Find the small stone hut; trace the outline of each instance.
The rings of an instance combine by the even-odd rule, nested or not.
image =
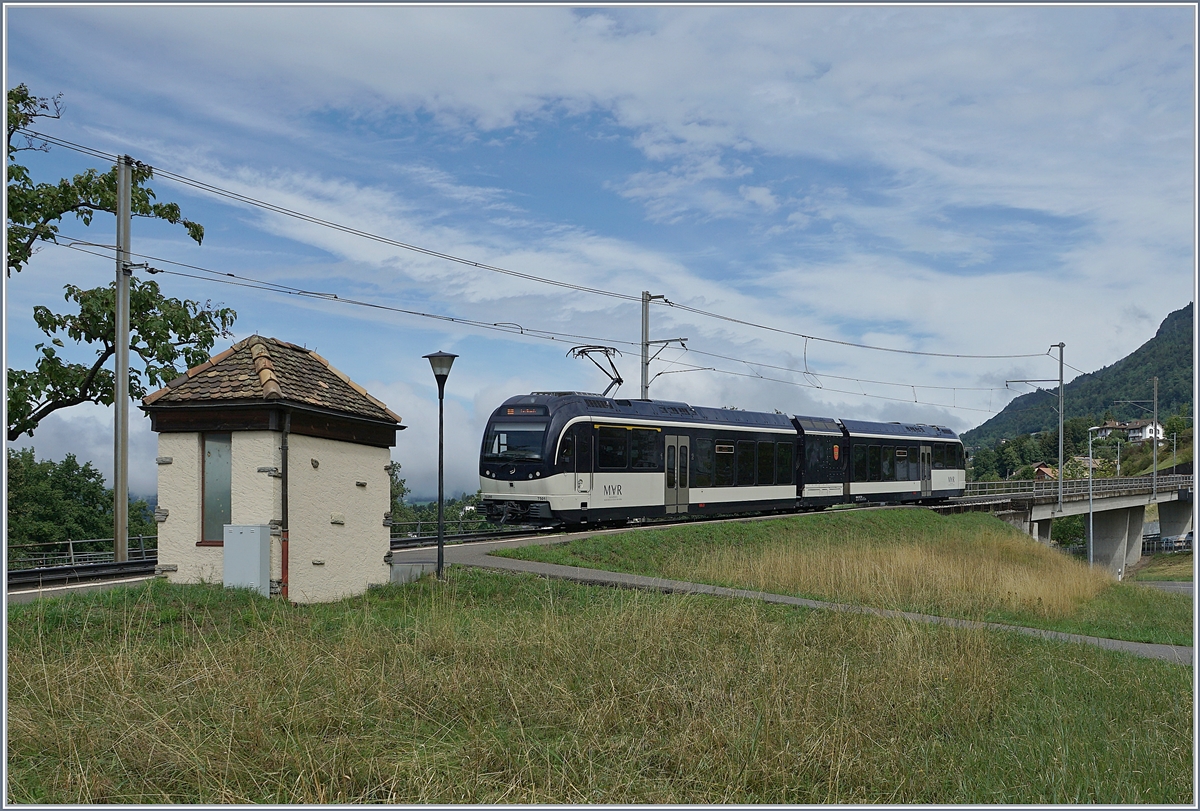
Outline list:
[[[399,417],[318,354],[295,344],[255,335],[237,343],[144,398],[142,408],[150,417],[152,430],[158,433],[158,567],[173,582],[223,582],[224,524],[270,526],[270,591],[298,603],[330,601],[365,591],[372,584],[388,582],[390,483],[390,451],[402,426]]]

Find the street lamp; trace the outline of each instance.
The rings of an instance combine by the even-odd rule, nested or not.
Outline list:
[[[429,360],[438,385],[439,407],[439,454],[438,477],[438,516],[437,561],[436,575],[439,580],[443,579],[444,557],[444,393],[444,387],[454,360],[457,355],[441,351],[423,356]]]
[[[1094,479],[1095,471],[1092,448],[1093,432],[1100,430],[1100,426],[1088,427],[1088,448],[1089,452],[1088,456],[1089,472],[1088,478],[1089,484],[1089,514],[1088,537],[1088,557],[1089,567],[1093,566],[1094,522],[1093,479]]]

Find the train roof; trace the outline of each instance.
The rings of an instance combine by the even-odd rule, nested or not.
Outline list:
[[[545,405],[550,412],[571,411],[581,414],[667,419],[675,421],[708,424],[762,426],[773,428],[793,428],[790,418],[782,414],[694,406],[678,401],[644,400],[611,398],[589,393],[572,392],[535,392],[510,398],[501,407],[524,405]]]
[[[868,435],[892,437],[921,437],[957,440],[957,435],[948,428],[921,424],[892,422],[887,423],[796,415],[791,417],[783,414],[694,406],[681,401],[647,400],[613,398],[593,393],[570,391],[545,391],[510,397],[500,408],[520,406],[544,406],[547,414],[562,414],[568,418],[581,415],[666,419],[674,421],[724,425],[761,426],[769,428],[801,429],[804,433],[843,435],[842,425],[850,435]]]
[[[868,435],[894,437],[920,437],[935,438],[947,440],[958,440],[957,436],[951,429],[940,426],[934,426],[922,424],[891,422],[885,423],[844,419],[840,420],[851,436],[860,435]]]
[[[804,434],[817,434],[843,436],[843,432],[840,424],[834,418],[793,415],[793,422]]]

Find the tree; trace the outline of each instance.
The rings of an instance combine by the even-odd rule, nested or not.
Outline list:
[[[113,490],[106,488],[102,475],[89,462],[81,465],[71,453],[61,461],[36,460],[33,447],[17,450],[9,449],[7,456],[8,485],[7,498],[7,543],[9,547],[23,544],[64,542],[71,540],[110,539],[113,531]],[[156,534],[156,526],[147,504],[139,499],[130,503],[130,536]],[[23,557],[22,551],[10,549],[10,563]],[[111,550],[111,540],[97,545],[97,549]]]
[[[70,312],[59,314],[44,306],[35,307],[34,320],[50,340],[34,346],[41,354],[33,371],[8,370],[8,441],[32,433],[42,419],[57,410],[85,402],[113,404],[113,373],[102,367],[115,352],[115,283],[87,290],[67,284],[65,299],[74,305]],[[56,242],[60,220],[71,213],[88,226],[96,212],[116,213],[116,168],[102,174],[92,169],[56,184],[34,183],[27,168],[15,160],[19,151],[47,151],[49,147],[24,130],[39,118],[58,119],[61,115],[60,96],[49,98],[32,96],[24,84],[7,93],[8,160],[7,217],[8,276],[21,271],[35,252],[37,242]],[[141,369],[130,363],[129,395],[136,400],[145,395],[147,385],[160,386],[187,368],[205,361],[217,337],[228,337],[237,313],[220,305],[165,297],[155,282],[131,281],[130,353],[143,359]],[[198,244],[203,241],[203,227],[182,217],[178,204],[157,202],[154,192],[145,185],[153,176],[151,168],[136,162],[132,171],[131,204],[132,214],[182,225]],[[77,343],[92,346],[96,355],[87,363],[68,361],[58,354],[65,346],[59,332]]]
[[[1190,409],[1186,403],[1181,406],[1177,412],[1169,416],[1165,421],[1163,427],[1165,436],[1168,438],[1173,434],[1180,435],[1184,433],[1188,428],[1192,427],[1192,420],[1189,414]]]
[[[406,484],[406,479],[400,478],[399,473],[401,466],[398,462],[392,462],[387,466],[390,482],[390,503],[391,519],[393,523],[405,523],[415,520],[414,508],[405,503],[405,498],[410,491]]]

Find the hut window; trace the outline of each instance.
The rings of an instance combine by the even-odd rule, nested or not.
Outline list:
[[[223,542],[223,527],[231,522],[231,433],[205,433],[203,437],[204,448],[203,461],[203,475],[202,542]]]

